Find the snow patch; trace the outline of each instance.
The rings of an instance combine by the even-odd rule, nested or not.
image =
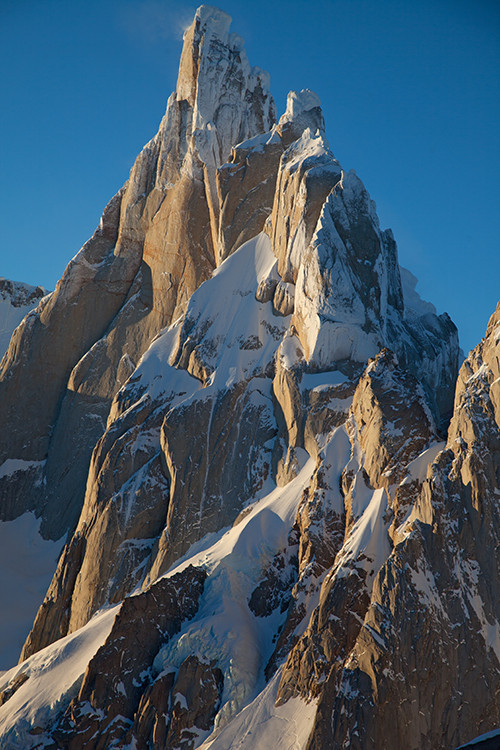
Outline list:
[[[0,679],[0,692],[19,675],[24,673],[29,677],[6,703],[0,707],[0,735],[6,746],[27,749],[39,746],[40,736],[30,734],[30,729],[39,726],[43,728],[50,726],[56,710],[64,710],[79,689],[80,683],[87,665],[98,649],[105,641],[111,629],[120,605],[94,615],[89,623],[79,630],[55,642],[2,675]]]
[[[337,370],[318,373],[308,373],[303,375],[301,382],[301,390],[309,390],[318,392],[326,390],[332,387],[341,385],[349,381],[348,379],[344,374]]]
[[[20,472],[43,466],[46,461],[30,461],[22,459],[18,459],[8,458],[0,466],[0,479],[11,476],[17,472]]]
[[[278,612],[266,618],[256,617],[248,607],[248,602],[263,569],[269,564],[276,553],[285,547],[304,489],[308,484],[315,468],[315,460],[309,459],[298,476],[284,487],[278,487],[249,507],[245,515],[230,529],[209,535],[192,547],[183,560],[173,566],[166,576],[170,577],[190,565],[205,567],[209,574],[197,614],[182,630],[161,649],[154,663],[155,672],[160,673],[169,665],[178,668],[187,656],[193,653],[205,661],[215,659],[224,676],[224,690],[215,725],[219,727],[225,724],[257,695],[265,686],[263,670],[274,649],[273,637],[286,614]]]
[[[408,476],[403,480],[401,484],[405,484],[412,480],[416,480],[423,483],[426,478],[428,468],[435,460],[437,456],[446,447],[446,442],[437,442],[432,445],[421,453],[412,461],[407,466]]]
[[[290,317],[278,317],[273,314],[271,305],[257,301],[255,297],[260,281],[269,277],[276,264],[269,237],[263,232],[244,243],[215,270],[212,277],[201,285],[191,298],[186,313],[184,326],[189,325],[189,342],[195,345],[199,359],[212,375],[205,387],[198,392],[197,398],[206,398],[212,396],[214,390],[226,389],[231,385],[264,373],[273,360],[277,348],[288,327]]]
[[[337,555],[334,572],[338,575],[346,575],[353,564],[359,565],[370,572],[377,573],[388,558],[391,552],[391,548],[387,531],[389,525],[386,519],[388,499],[385,489],[371,490],[364,485],[364,490],[361,494],[358,488],[357,509],[360,516],[351,529],[343,546]],[[356,482],[364,484],[358,474]],[[365,505],[364,511],[360,509]]]
[[[286,161],[286,169],[288,173],[293,173],[300,169],[305,169],[316,174],[319,172],[330,173],[336,177],[340,176],[341,170],[339,165],[334,156],[324,135],[319,132],[313,133],[311,128],[306,128],[300,137],[289,146],[282,159]]]
[[[314,722],[317,708],[316,702],[307,702],[300,698],[292,698],[282,705],[276,707],[275,703],[281,674],[280,669],[270,682],[249,705],[234,718],[218,735],[216,731],[200,746],[199,750],[270,750],[301,750],[305,747]]]
[[[411,579],[413,584],[419,593],[420,598],[430,604],[433,609],[440,614],[442,619],[446,621],[449,619],[441,601],[433,573],[426,563],[425,559],[417,561],[416,568],[410,568]]]
[[[40,301],[47,292],[43,287],[35,287],[19,282],[10,281],[0,276],[0,361],[8,348],[13,333],[26,315],[38,305]]]
[[[295,91],[290,91],[287,96],[287,104],[285,113],[281,121],[290,121],[294,119],[303,112],[305,112],[317,107],[321,107],[321,101],[318,95],[314,92],[308,89],[303,89],[299,92]]]
[[[486,618],[484,603],[479,593],[479,566],[477,562],[472,560],[468,560],[464,563],[470,585],[465,587],[465,593],[476,614],[481,626],[480,632],[488,648],[493,650],[499,663],[500,663],[500,625],[496,619],[492,623]]]
[[[177,406],[186,398],[191,397],[193,393],[201,388],[201,383],[184,369],[178,369],[170,365],[169,361],[175,348],[183,319],[181,318],[158,335],[142,357],[132,377],[124,387],[122,393],[134,389],[145,392],[153,402],[168,395],[170,408]],[[131,408],[137,405],[134,403]]]
[[[63,539],[56,541],[42,539],[39,533],[41,521],[35,518],[34,513],[26,513],[12,521],[0,522],[0,601],[9,605],[9,617],[0,617],[0,669],[6,669],[17,662],[23,644],[30,630],[37,611],[41,604],[56,567],[58,557],[63,544]]]
[[[251,138],[241,142],[233,148],[236,149],[251,150],[255,152],[263,152],[266,145],[276,144],[281,142],[280,137],[276,130],[275,125],[269,132],[258,134]],[[232,164],[227,164],[220,168],[222,169],[233,166]]]

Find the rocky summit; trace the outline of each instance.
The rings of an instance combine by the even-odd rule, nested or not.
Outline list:
[[[249,64],[241,37],[231,32],[229,15],[201,5],[184,37],[178,80],[157,133],[138,156],[125,185],[110,201],[94,234],[70,262],[52,294],[32,289],[17,305],[36,305],[15,330],[0,365],[0,539],[12,539],[11,564],[20,570],[30,549],[30,571],[3,603],[5,622],[6,660],[0,675],[0,743],[3,748],[81,748],[301,750],[451,750],[486,732],[489,743],[500,723],[500,305],[492,316],[485,336],[460,367],[457,329],[451,320],[417,295],[415,276],[399,266],[395,238],[379,225],[375,205],[357,174],[343,171],[328,143],[319,97],[311,91],[289,92],[286,111],[278,120],[267,73]],[[16,617],[26,604],[31,568],[47,572],[23,625]],[[9,282],[1,281],[0,295],[13,294]]]

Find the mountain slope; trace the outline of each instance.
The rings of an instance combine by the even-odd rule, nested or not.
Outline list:
[[[229,34],[230,16],[207,7],[199,13],[185,40],[176,93],[170,97],[160,129],[139,155],[126,184],[109,203],[94,235],[69,264],[55,291],[17,331],[0,374],[0,416],[5,428],[0,444],[0,456],[44,463],[37,484],[21,473],[1,490],[8,497],[25,496],[25,508],[43,514],[42,533],[53,539],[74,528],[80,512],[91,453],[104,428],[113,396],[129,376],[154,335],[179,315],[195,288],[210,275],[216,264],[218,207],[215,181],[217,167],[227,159],[232,144],[269,128],[275,120],[274,103],[267,90],[268,75],[250,67],[239,38]],[[16,419],[19,412],[32,414],[29,424]],[[3,518],[13,518],[17,508],[2,509]],[[37,394],[45,393],[41,404]]]
[[[499,310],[492,318],[485,338],[461,367],[457,390],[458,338],[454,323],[416,295],[414,276],[399,268],[393,233],[380,228],[374,204],[356,173],[343,171],[329,147],[318,97],[311,91],[290,92],[285,113],[276,124],[265,73],[249,68],[240,38],[229,33],[229,17],[203,5],[185,35],[178,82],[159,132],[139,156],[126,186],[107,208],[100,228],[69,266],[55,292],[19,330],[3,363],[0,397],[10,414],[32,414],[33,393],[24,393],[30,378],[41,376],[31,354],[64,345],[76,320],[90,319],[83,338],[76,337],[56,362],[43,414],[33,414],[5,444],[39,463],[39,485],[28,475],[6,481],[4,513],[12,517],[32,507],[42,519],[42,533],[51,536],[69,529],[68,539],[17,666],[4,675],[0,684],[0,729],[5,747],[31,747],[41,742],[59,747],[238,747],[363,748],[449,748],[495,727],[499,720],[498,533],[499,455]],[[54,670],[68,663],[68,676],[58,688]],[[11,388],[20,388],[20,401],[14,404]]]
[[[4,278],[0,278],[0,359],[3,357],[8,348],[12,334],[16,328],[21,322],[28,312],[32,310],[48,292],[42,287],[35,287],[25,284],[8,280]]]

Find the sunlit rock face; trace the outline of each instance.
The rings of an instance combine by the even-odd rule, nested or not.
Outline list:
[[[310,90],[289,93],[286,111],[277,122],[266,73],[248,63],[241,38],[231,33],[228,15],[203,5],[185,35],[177,85],[158,133],[139,155],[126,185],[106,208],[99,229],[69,265],[55,291],[17,328],[2,364],[0,393],[4,410],[4,465],[17,471],[0,473],[3,519],[35,508],[46,536],[69,535],[17,667],[0,677],[0,736],[9,746],[33,747],[37,741],[64,747],[243,748],[451,748],[495,727],[499,719],[498,535],[500,375],[500,313],[493,315],[485,338],[464,363],[457,380],[458,336],[451,319],[418,297],[413,274],[399,267],[393,233],[380,228],[375,206],[357,174],[343,171],[328,143],[319,98]],[[54,689],[55,670],[64,670],[66,688]]]
[[[408,466],[414,468],[394,492],[396,501],[404,500],[404,513],[397,513],[392,524],[392,548],[366,577],[366,561],[355,572],[363,581],[364,597],[353,597],[349,584],[353,577],[340,576],[334,565],[322,587],[319,606],[304,635],[289,656],[280,687],[282,699],[298,690],[305,694],[319,694],[318,711],[308,747],[410,747],[453,747],[499,724],[499,607],[498,602],[499,566],[495,554],[500,528],[498,505],[500,475],[498,390],[500,341],[500,307],[489,321],[485,338],[470,354],[460,370],[448,440],[420,480],[414,474],[422,469],[413,460]],[[347,601],[358,616],[346,633],[340,632],[337,617],[331,617],[332,607],[337,616]],[[305,669],[310,662],[327,666],[312,674]],[[331,649],[343,658],[328,666]],[[384,411],[394,414],[394,407],[387,402]],[[465,692],[472,698],[465,703]],[[343,561],[340,552],[336,565]]]
[[[21,470],[11,477],[4,491],[12,496],[24,495],[24,507],[43,514],[43,533],[55,539],[74,527],[80,513],[92,449],[103,431],[114,395],[126,381],[154,336],[183,312],[192,293],[211,274],[216,265],[219,212],[216,185],[216,169],[227,160],[234,144],[270,129],[275,119],[275,105],[268,91],[269,76],[262,70],[250,67],[239,36],[229,33],[230,16],[203,6],[185,36],[176,92],[170,98],[158,132],[138,156],[126,183],[105,210],[97,231],[70,263],[54,293],[17,330],[0,373],[0,410],[3,429],[0,445],[0,463],[8,458],[40,463],[38,485],[30,475],[28,485]],[[20,412],[32,414],[29,422],[17,419]]]

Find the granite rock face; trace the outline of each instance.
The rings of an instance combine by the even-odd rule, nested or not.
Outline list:
[[[322,586],[319,603],[303,636],[290,653],[282,677],[279,699],[284,700],[298,692],[305,696],[319,696],[318,711],[308,747],[407,748],[450,748],[496,725],[499,714],[498,596],[499,568],[493,551],[498,543],[499,447],[500,425],[496,393],[499,374],[500,317],[498,308],[480,345],[472,351],[460,370],[453,417],[446,444],[430,465],[422,482],[410,473],[401,482],[401,469],[412,466],[411,455],[401,457],[400,449],[389,440],[382,440],[390,465],[398,455],[396,484],[391,470],[377,480],[365,469],[366,478],[393,493],[393,511],[385,520],[392,543],[372,568],[370,557],[350,569],[347,577],[342,569],[349,557],[349,535]],[[380,423],[379,409],[394,420],[393,388],[385,388],[385,406],[366,393],[365,374],[357,388],[365,392],[365,403],[376,423]],[[428,423],[423,430],[417,402],[413,408],[407,396],[402,411],[425,441],[433,438]],[[376,463],[378,473],[388,462],[382,457]],[[418,442],[413,436],[412,447],[418,450]],[[371,428],[364,414],[365,431]],[[408,427],[403,435],[412,437]],[[355,395],[353,417],[357,412]]]
[[[147,591],[125,599],[115,620],[110,635],[88,665],[77,697],[71,702],[54,734],[56,741],[70,750],[107,747],[122,741],[127,732],[133,732],[133,720],[138,712],[137,725],[143,724],[146,707],[154,706],[155,676],[152,666],[160,646],[179,630],[183,621],[193,616],[196,612],[206,576],[203,571],[190,567],[169,579],[159,581]],[[148,722],[149,731],[154,734],[159,717],[155,716],[153,726]],[[186,677],[184,673],[177,676],[174,687]],[[184,725],[191,726],[187,717]],[[178,731],[176,725],[172,732]]]
[[[3,476],[2,517],[10,518],[32,507],[43,519],[42,532],[54,536],[69,528],[67,542],[17,666],[0,678],[0,734],[7,747],[79,747],[196,748],[261,747],[431,749],[455,747],[500,724],[499,526],[500,466],[500,307],[492,317],[484,339],[458,371],[458,335],[450,318],[419,298],[412,273],[400,268],[393,233],[380,228],[374,204],[356,173],[343,171],[328,145],[319,98],[309,90],[289,93],[285,113],[277,122],[265,72],[249,67],[240,37],[229,33],[229,16],[203,5],[185,35],[178,81],[158,133],[141,153],[123,190],[111,202],[95,235],[71,263],[55,290],[17,330],[2,365],[6,426],[21,412],[31,416],[33,396],[25,384],[40,377],[36,351],[55,352],[51,384],[43,408],[14,430],[7,459],[24,460],[26,471]],[[70,684],[53,698],[53,670],[65,664]],[[88,320],[83,336],[62,347],[69,335],[65,322]]]
[[[22,470],[10,477],[4,492],[14,496],[24,494],[24,508],[43,515],[42,533],[53,539],[74,528],[80,514],[91,453],[106,424],[112,398],[128,378],[155,335],[182,312],[195,289],[210,276],[218,261],[219,207],[216,184],[216,169],[227,160],[235,144],[268,130],[275,121],[275,105],[268,91],[268,74],[250,66],[239,37],[229,34],[230,16],[203,5],[185,36],[176,92],[170,98],[158,133],[144,148],[134,164],[127,183],[110,202],[95,233],[69,265],[53,294],[18,329],[0,371],[0,420],[6,428],[0,441],[0,461],[16,459],[38,465],[40,483],[26,482]],[[33,413],[29,423],[16,419],[19,413]],[[15,517],[15,508],[2,512],[2,517]]]

